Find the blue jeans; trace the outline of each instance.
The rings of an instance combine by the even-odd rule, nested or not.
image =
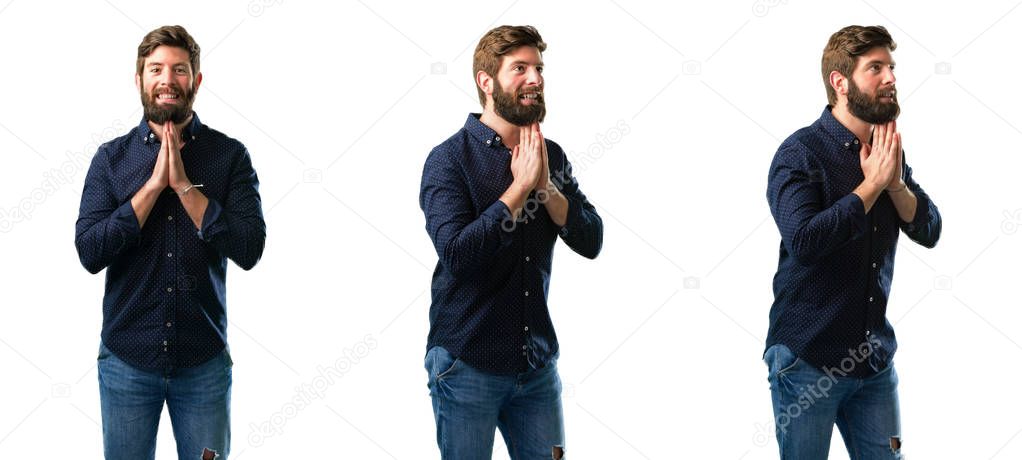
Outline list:
[[[232,361],[226,349],[214,358],[198,366],[173,370],[168,373],[144,371],[131,366],[119,359],[101,344],[98,359],[98,370],[103,428],[104,453],[107,460],[154,459],[158,424],[164,404],[168,407],[176,442],[179,459],[211,459],[224,460],[228,457],[230,440],[230,397],[232,378]]]
[[[561,398],[561,384],[554,359],[544,367],[513,375],[495,375],[475,369],[453,356],[443,347],[432,347],[425,356],[425,367],[428,373],[428,382],[437,429],[437,441],[443,459],[472,460],[491,459],[496,428],[500,430],[512,460],[562,458],[564,450],[564,431]]]
[[[776,434],[782,460],[827,460],[834,425],[837,423],[851,460],[901,460],[901,435],[897,390],[898,378],[892,363],[878,373],[868,378],[856,378],[845,375],[854,361],[847,361],[844,368],[819,369],[798,358],[787,346],[776,344],[767,349],[764,359],[768,367],[768,379],[771,390]],[[865,361],[853,365],[869,365]]]

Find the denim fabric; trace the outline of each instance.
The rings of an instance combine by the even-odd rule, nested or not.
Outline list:
[[[782,460],[827,460],[834,424],[838,425],[851,460],[900,460],[901,431],[897,390],[898,378],[892,363],[878,373],[866,378],[853,377],[850,367],[868,365],[868,356],[852,354],[840,366],[820,369],[799,358],[786,346],[780,344],[769,347],[765,355],[772,398],[776,434]],[[892,445],[895,439],[897,448]]]
[[[564,430],[561,397],[561,385],[554,358],[543,367],[514,375],[497,375],[475,369],[452,355],[442,347],[433,347],[427,353],[425,363],[437,430],[437,441],[443,459],[471,460],[491,458],[495,432],[499,428],[512,460],[551,459],[555,446],[564,449]]]
[[[208,458],[227,460],[230,443],[230,401],[233,363],[226,348],[212,359],[195,367],[174,369],[168,372],[144,371],[125,363],[101,344],[98,359],[98,372],[103,424],[104,453],[107,460],[137,460],[154,458],[158,425],[164,404],[168,407],[178,451],[179,458],[192,460]]]

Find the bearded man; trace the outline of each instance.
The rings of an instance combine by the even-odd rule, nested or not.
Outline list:
[[[135,79],[145,116],[130,132],[98,147],[85,180],[75,241],[81,264],[92,274],[107,268],[98,366],[105,459],[154,459],[158,424],[164,403],[168,408],[180,458],[227,459],[230,445],[230,402],[233,363],[227,347],[226,289],[225,280],[228,258],[247,271],[261,258],[266,234],[256,175],[247,149],[239,142],[201,123],[191,107],[203,78],[199,70],[200,47],[182,26],[164,26],[147,33],[138,48]]]
[[[822,72],[829,103],[815,123],[792,134],[778,149],[769,170],[767,200],[781,237],[778,267],[773,283],[774,295],[765,355],[781,459],[823,460],[827,458],[833,426],[837,424],[851,459],[901,459],[901,432],[894,356],[897,346],[893,329],[885,315],[891,286],[897,241],[900,233],[924,247],[933,248],[941,233],[941,218],[937,208],[914,178],[912,169],[906,164],[896,121],[899,112],[892,54],[897,46],[884,27],[849,26],[833,34],[823,52]]]
[[[557,372],[558,344],[547,305],[553,248],[559,236],[576,253],[591,259],[602,249],[603,222],[580,189],[562,148],[542,135],[539,124],[546,114],[542,52],[547,48],[537,30],[530,26],[500,26],[483,35],[475,51],[473,72],[483,113],[469,115],[462,129],[432,150],[425,163],[421,181],[420,206],[425,216],[426,228],[439,257],[432,279],[432,301],[425,363],[442,459],[491,459],[495,430],[500,429],[511,458],[562,458],[565,449],[560,380]]]

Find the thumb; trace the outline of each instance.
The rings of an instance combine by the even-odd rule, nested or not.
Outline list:
[[[871,152],[871,148],[869,144],[863,143],[861,146],[859,154],[860,158],[860,163],[864,163],[867,159]]]

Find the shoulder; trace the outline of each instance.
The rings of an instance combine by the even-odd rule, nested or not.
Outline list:
[[[115,164],[125,158],[129,153],[132,142],[143,142],[141,136],[143,135],[137,126],[122,135],[112,139],[102,144],[98,147],[92,160],[94,163],[98,161],[106,162],[108,164]]]
[[[447,166],[458,163],[468,154],[469,150],[470,134],[464,129],[460,129],[455,133],[441,143],[435,146],[428,155],[425,163],[427,167],[431,167]]]
[[[796,131],[783,141],[776,151],[773,162],[776,163],[804,163],[814,156],[814,152],[820,149],[823,142],[822,133],[817,125],[814,124],[803,128]]]
[[[208,142],[216,148],[224,150],[227,153],[238,155],[248,155],[247,149],[243,143],[236,139],[206,125],[202,125],[202,129],[199,131],[199,135],[204,137],[206,142]]]

